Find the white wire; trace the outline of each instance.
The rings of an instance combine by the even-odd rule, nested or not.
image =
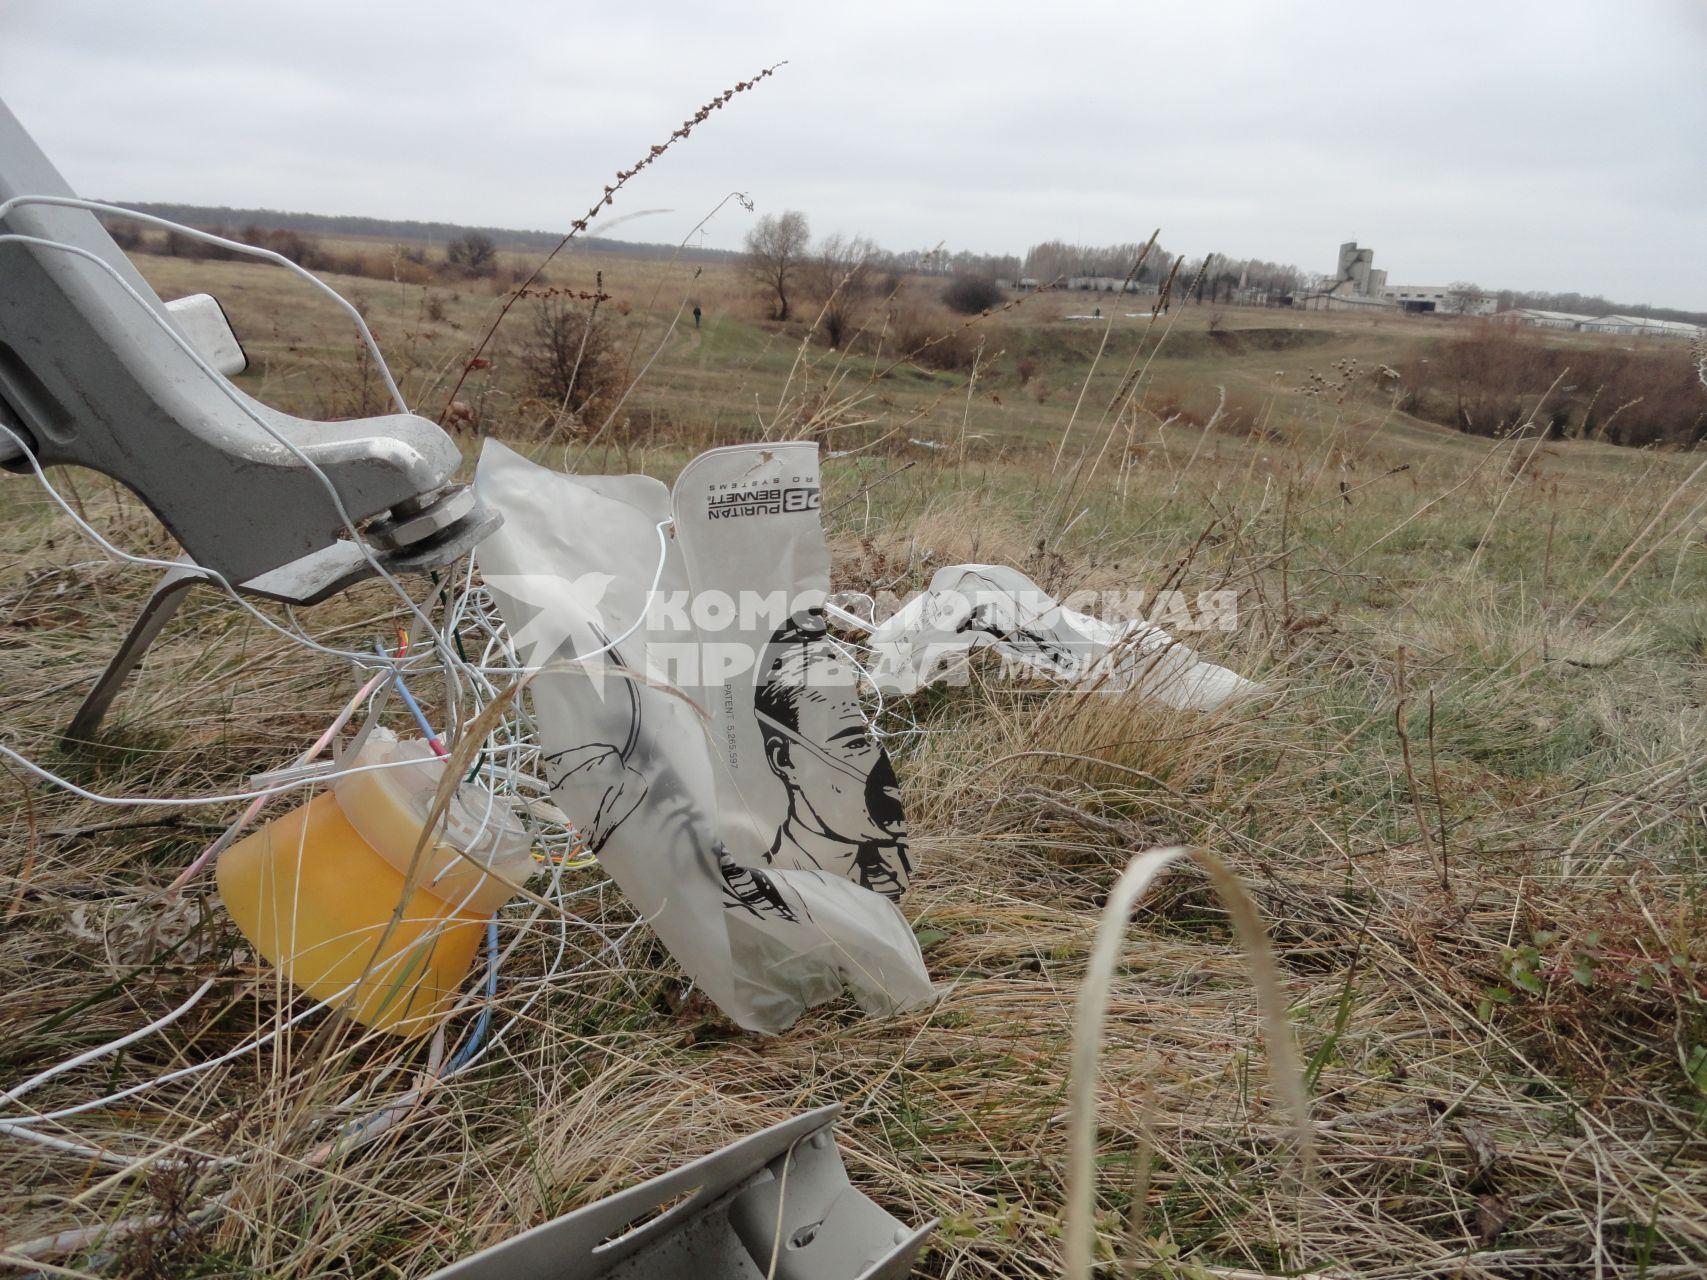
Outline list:
[[[17,1119],[0,1119],[0,1132],[60,1150],[96,1158],[106,1163],[125,1163],[107,1153],[37,1132],[33,1126],[89,1112],[171,1081],[204,1072],[264,1047],[285,1031],[337,1002],[373,975],[402,957],[392,957],[327,999],[315,1003],[267,1033],[214,1058],[151,1078],[111,1094],[58,1110]],[[551,870],[551,889],[557,901],[558,935],[557,950],[526,1000],[467,1061],[437,1078],[444,1081],[462,1073],[486,1057],[528,1014],[541,997],[561,976],[581,971],[593,962],[592,957],[566,971],[562,963],[569,944],[569,922],[593,928],[566,908],[568,899],[587,893],[602,892],[607,880],[564,895],[560,887],[566,867],[556,862]],[[141,1039],[168,1025],[196,1003],[212,984],[211,979],[178,1009],[144,1028],[56,1066],[17,1086],[8,1096],[11,1101],[43,1081]],[[405,1095],[403,1101],[388,1101],[365,1117],[347,1124],[340,1134],[344,1140],[362,1141],[388,1126],[401,1113],[398,1107],[412,1105],[418,1089]],[[527,919],[515,925],[516,935],[500,956],[500,966],[524,942],[546,908],[536,903]],[[484,772],[495,785],[492,801],[505,784],[521,780],[514,766],[500,768],[493,766]],[[607,949],[621,965],[621,942],[641,923],[635,920],[615,939],[594,928]],[[501,650],[508,651],[508,636],[493,627],[489,617],[481,617],[481,623]],[[518,741],[502,744],[519,755],[531,746],[537,754],[537,743]],[[47,772],[1,745],[0,750],[40,774]],[[524,716],[506,717],[504,727],[523,732]],[[399,762],[380,766],[355,766],[332,776],[409,763]],[[468,600],[458,599],[453,617],[468,609]],[[490,683],[481,678],[480,683],[492,690]],[[467,897],[452,912],[466,905]],[[208,801],[184,801],[180,803],[204,803]]]
[[[402,952],[383,961],[334,994],[308,1007],[268,1032],[221,1055],[149,1079],[96,1099],[18,1120],[0,1118],[0,1132],[79,1154],[96,1155],[96,1150],[39,1133],[32,1126],[59,1121],[118,1102],[146,1090],[217,1067],[259,1049],[314,1014],[333,1005],[376,974],[406,958]],[[545,974],[537,981],[528,1000],[466,1063],[438,1078],[449,1079],[473,1066],[508,1034],[563,972],[561,961],[568,942],[567,921],[572,915],[560,907],[560,934],[557,954]],[[71,1062],[58,1065],[42,1079],[147,1035],[183,1013],[203,993],[199,992],[190,1001],[162,1021]],[[604,937],[607,948],[614,949],[620,962],[619,942],[641,924],[635,920],[616,941]],[[346,1131],[358,1129],[381,1116],[370,1116],[346,1126]],[[401,1105],[396,1101],[389,1101],[374,1109],[383,1114]],[[537,905],[523,928],[531,927],[544,909]],[[503,954],[506,959],[527,935],[521,933]],[[29,1080],[11,1092],[14,1097],[35,1083]],[[603,888],[602,884],[578,890],[573,896]],[[554,874],[554,883],[559,882],[563,869],[559,865]],[[568,971],[572,973],[585,968],[589,961]],[[469,901],[466,895],[455,911]]]
[[[47,781],[89,801],[106,805],[126,807],[172,807],[189,808],[275,796],[302,787],[360,773],[418,766],[418,760],[396,760],[348,767],[284,782],[267,788],[217,795],[193,797],[112,797],[91,792],[35,763],[12,748],[0,742],[0,753]]]
[[[0,430],[19,446],[35,477],[52,500],[84,534],[109,553],[123,561],[141,566],[170,570],[183,570],[193,567],[182,561],[168,561],[129,552],[111,543],[79,514],[51,482],[25,439],[1,421]],[[214,570],[197,565],[195,569],[230,594],[237,604],[269,628],[293,642],[339,659],[372,663],[383,661],[372,651],[347,651],[324,646],[302,633],[283,626],[259,609],[238,592],[226,578]]]
[[[26,235],[4,234],[0,240],[58,250],[88,259],[107,272],[256,425],[296,456],[327,490],[340,517],[377,573],[394,589],[431,636],[451,688],[467,679],[476,709],[498,693],[488,675],[531,674],[545,667],[518,667],[501,624],[494,628],[491,610],[477,611],[474,619],[489,638],[483,660],[496,649],[510,658],[509,665],[473,665],[453,655],[445,638],[468,613],[473,584],[473,562],[465,569],[468,588],[449,611],[449,625],[441,632],[367,549],[332,482],[313,460],[271,428],[109,263],[79,247]],[[32,1125],[62,1120],[112,1104],[159,1085],[205,1072],[266,1046],[284,1032],[339,1001],[377,971],[395,962],[395,956],[327,999],[316,1002],[266,1033],[215,1057],[148,1079],[103,1097],[18,1120],[0,1118],[0,1132],[107,1163],[126,1163],[109,1153],[37,1132]],[[641,922],[631,922],[615,939],[568,910],[567,899],[605,889],[608,880],[564,896],[560,885],[567,868],[557,859],[551,872],[558,924],[557,949],[527,999],[470,1058],[443,1078],[463,1073],[498,1047],[560,976],[587,968],[594,955],[565,972],[571,921],[594,932],[620,967],[622,942]],[[490,788],[486,816],[490,817],[500,793],[550,790],[532,771],[540,751],[531,717],[517,704],[487,739],[480,775]],[[89,801],[116,806],[190,807],[267,797],[340,776],[409,764],[405,761],[353,766],[330,774],[259,789],[216,796],[162,798],[107,796],[86,790],[0,743],[0,753],[47,781]],[[44,203],[117,213],[280,263],[304,276],[352,315],[401,409],[408,411],[365,322],[337,292],[281,255],[98,202],[52,197],[17,197],[0,205],[0,219],[20,203]],[[162,1031],[200,1001],[213,984],[211,978],[174,1011],[131,1033],[62,1062],[21,1083],[0,1099],[12,1102],[45,1081]],[[25,441],[7,428],[5,433],[19,444],[39,483],[79,529],[110,554],[131,563],[171,570],[183,565],[132,554],[113,545],[76,512],[52,484]],[[333,656],[371,664],[374,654],[333,649],[281,625],[249,603],[222,574],[202,570],[246,610],[290,641]],[[669,519],[658,522],[659,555],[646,598],[656,592],[667,564]],[[499,959],[508,959],[527,938],[546,907],[537,903]],[[582,662],[602,655],[627,641],[645,621],[645,613],[614,639],[576,659]],[[404,661],[385,660],[393,670],[418,668],[424,659],[413,652]],[[548,842],[569,844],[578,838],[571,828],[562,828]]]
[[[868,621],[832,602],[826,601],[823,606],[825,613],[831,618],[841,622],[852,629],[862,632],[871,632],[874,628],[875,624]]]
[[[80,1066],[123,1048],[170,1025],[194,1007],[213,986],[216,979],[209,978],[179,1006],[155,1021],[124,1036],[61,1062],[24,1081],[10,1090],[0,1091],[0,1102],[16,1102],[24,1094],[57,1075]]]
[[[13,1123],[6,1126],[4,1130],[9,1135],[84,1159],[116,1167],[128,1167],[133,1161],[91,1146],[41,1133],[22,1125]]]
[[[403,414],[412,412],[395,382],[377,342],[360,311],[333,288],[302,266],[275,251],[233,240],[157,216],[106,203],[68,196],[19,194],[0,204],[0,222],[17,206],[37,204],[74,208],[92,212],[102,212],[181,233],[193,239],[273,262],[297,274],[343,309],[358,328],[393,399]]]
[[[622,960],[620,943],[643,922],[633,920],[615,940],[562,906],[569,899],[604,890],[610,883],[607,879],[565,894],[560,891],[564,866],[554,867],[550,889],[558,905],[558,949],[547,969],[532,983],[532,992],[519,1009],[467,1061],[436,1076],[435,1083],[441,1083],[462,1074],[497,1047],[548,990],[553,989],[562,978],[583,971],[592,963],[593,957],[569,969],[562,968],[563,955],[568,945],[568,927],[571,920],[597,934],[620,968]],[[367,1114],[343,1125],[334,1143],[351,1146],[369,1141],[397,1120],[425,1092],[421,1086],[378,1102],[370,1102]],[[499,956],[499,967],[503,966],[528,937],[544,908],[536,904],[526,921],[512,924],[518,934]],[[451,1016],[473,1003],[477,997],[468,994]],[[344,1103],[353,1106],[359,1096]]]
[[[851,643],[842,640],[826,630],[823,637],[848,663],[863,682],[869,686],[876,705],[874,711],[868,713],[863,706],[859,708],[869,728],[880,737],[884,736],[876,722],[885,713],[886,705],[882,690],[865,663],[861,662]]]
[[[440,1077],[447,1080],[471,1068],[501,1043],[544,994],[562,977],[580,972],[593,962],[593,957],[567,970],[563,966],[571,922],[596,933],[619,967],[622,962],[621,941],[641,923],[632,921],[615,940],[569,910],[566,902],[587,893],[603,891],[609,880],[564,894],[561,879],[569,868],[554,862],[548,891],[557,907],[557,950],[526,1000],[467,1061]],[[468,664],[475,691],[474,715],[480,713],[480,687],[495,697],[497,690],[485,676],[487,669],[501,669],[485,661],[496,651],[512,659],[504,669],[529,670],[516,665],[508,633],[488,591],[473,584],[473,563],[465,567],[463,590],[449,606],[446,632],[455,632],[465,624],[478,626],[487,636],[480,664]],[[535,728],[520,699],[515,699],[484,747],[488,762],[499,756],[511,757],[508,766],[487,768],[486,776],[514,793],[523,789],[549,793],[549,785],[530,771],[538,762],[540,748]],[[524,921],[500,923],[515,930],[515,936],[498,958],[502,968],[530,934],[545,908],[536,903]],[[580,839],[574,829],[565,827],[557,838],[566,843]],[[665,565],[662,555],[650,588],[655,591]],[[614,647],[634,632],[632,627],[605,647]],[[359,1128],[369,1122],[356,1120],[349,1128]],[[502,733],[510,741],[495,741]]]
[[[0,1120],[0,1131],[65,1150],[92,1151],[36,1132],[31,1126],[64,1119],[103,1107],[154,1087],[206,1071],[261,1048],[317,1012],[335,1004],[378,970],[373,970],[325,1000],[318,1001],[265,1034],[216,1057],[169,1072],[99,1098],[22,1120]],[[34,773],[86,799],[113,805],[157,805],[184,807],[249,799],[276,794],[333,777],[414,763],[403,761],[346,768],[333,774],[225,796],[168,799],[100,796],[61,778],[0,743],[0,752]],[[552,983],[565,973],[562,962],[569,943],[569,921],[588,927],[587,922],[568,911],[558,893],[558,947],[543,976],[520,1008],[464,1063],[441,1078],[448,1079],[476,1065],[522,1021]],[[204,993],[211,980],[190,1001],[165,1018],[106,1046],[54,1067],[11,1091],[11,1100],[43,1080],[147,1036],[169,1024]],[[505,769],[492,764],[482,771],[494,782],[493,799],[507,781],[512,789],[524,780],[520,767],[530,750],[537,759],[538,741],[516,741],[488,746],[489,757],[500,752],[516,756],[515,763]],[[546,668],[514,666],[513,657],[510,665],[471,664],[458,660],[458,666],[495,694],[487,673],[535,672]],[[648,600],[657,589],[667,562],[668,544],[665,529],[672,523],[667,519],[654,526],[660,543],[659,559],[647,593]],[[490,637],[483,659],[495,648],[510,654],[507,636],[486,613],[475,618]],[[537,903],[527,920],[517,925],[517,934],[500,958],[507,959],[527,936],[545,908]],[[643,611],[633,624],[614,639],[579,658],[583,661],[610,651],[631,637],[646,620]],[[594,928],[620,967],[622,942],[643,922],[635,920],[615,939]],[[375,1115],[346,1127],[361,1133],[396,1110],[392,1102]],[[503,727],[514,733],[531,728],[519,707],[515,716],[504,718]],[[469,605],[470,592],[465,592],[450,611],[453,620],[460,622]],[[552,870],[553,889],[559,888],[565,868],[558,862]],[[590,958],[566,972],[577,973],[593,962]],[[395,956],[378,967],[395,963]],[[536,777],[525,780],[539,786]]]
[[[375,573],[393,589],[437,641],[437,633],[426,616],[368,548],[335,485],[318,464],[294,442],[274,428],[230,382],[217,372],[181,333],[130,284],[113,265],[94,252],[75,245],[24,234],[0,233],[0,243],[17,243],[69,253],[90,262],[106,273],[246,417],[296,458],[325,489],[340,520]],[[17,196],[0,204],[0,220],[19,203],[69,204],[73,207],[94,204],[65,197]],[[304,271],[306,276],[335,297],[353,314],[355,309],[321,281]],[[373,336],[357,318],[370,344]],[[212,239],[241,249],[236,242]],[[395,389],[387,369],[386,380]],[[272,251],[257,251],[264,257]],[[116,206],[102,206],[120,212]],[[219,580],[232,589],[222,576]],[[275,254],[280,261],[289,261]]]
[[[447,692],[454,704],[460,664],[422,610],[366,546],[335,485],[316,462],[268,423],[108,261],[81,247],[29,235],[0,233],[0,241],[62,251],[86,260],[107,273],[228,398],[265,433],[292,453],[326,490],[339,517],[374,571],[392,588],[431,635],[447,679]],[[357,310],[328,285],[285,257],[149,215],[133,214],[116,206],[73,198],[24,195],[0,203],[0,221],[18,205],[38,203],[123,214],[284,265],[333,298],[355,320],[401,410],[409,412],[369,329]],[[61,510],[103,549],[125,561],[170,571],[185,567],[178,563],[136,555],[117,548],[80,516],[51,483],[27,442],[3,423],[0,427],[19,447],[37,479]],[[344,660],[369,661],[372,655],[330,648],[301,633],[282,626],[244,598],[227,578],[216,571],[197,566],[203,574],[223,588],[239,605],[266,626],[295,643]],[[5,747],[0,749],[36,772],[63,785],[68,785]],[[382,659],[395,670],[406,664]],[[78,791],[87,798],[98,799],[91,793]],[[137,803],[110,799],[107,803]]]
[[[23,1120],[0,1119],[0,1133],[67,1118],[106,1106],[157,1086],[206,1071],[262,1048],[284,1032],[322,1010],[333,1007],[364,984],[409,959],[411,948],[371,963],[361,975],[326,998],[319,1000],[266,1033],[218,1056],[156,1076],[100,1098],[48,1112],[32,1114]],[[450,906],[450,913],[421,935],[421,939],[436,938],[482,887],[477,881],[460,901]],[[351,772],[376,766],[364,766]]]
[[[575,655],[564,663],[549,662],[533,666],[493,666],[468,663],[464,664],[467,669],[487,675],[533,676],[549,669],[581,664],[614,650],[638,631],[647,622],[647,610],[643,607],[631,625],[617,637],[590,651]],[[674,521],[667,518],[656,523],[655,530],[659,543],[659,554],[657,563],[644,598],[649,602],[657,592],[668,561],[668,540],[664,532]]]
[[[354,989],[362,980],[358,979],[329,999],[317,1002],[264,1035],[215,1057],[158,1076],[100,1098],[53,1111],[31,1115],[26,1121],[0,1119],[0,1132],[7,1132],[51,1121],[56,1121],[106,1106],[162,1084],[207,1070],[263,1047],[285,1031],[325,1008]]]
[[[453,693],[459,678],[469,680],[471,692],[497,695],[488,675],[530,675],[546,668],[517,666],[501,628],[494,629],[489,615],[476,617],[489,639],[484,658],[496,647],[511,657],[510,665],[471,664],[452,655],[442,633],[365,546],[334,484],[314,460],[272,428],[107,261],[81,247],[9,232],[0,241],[59,250],[89,260],[106,272],[223,392],[264,432],[291,452],[325,487],[340,518],[377,574],[393,588],[431,636]],[[214,1058],[169,1072],[100,1098],[19,1121],[0,1119],[0,1132],[111,1162],[114,1157],[34,1131],[29,1125],[64,1119],[117,1102],[149,1088],[211,1069],[265,1046],[285,1031],[336,1002],[371,976],[371,972],[328,999],[315,1003],[262,1036]],[[372,335],[357,311],[329,286],[281,255],[108,204],[62,197],[19,196],[0,204],[0,219],[21,203],[42,203],[119,214],[284,265],[333,298],[355,320],[399,408],[409,412]],[[109,805],[191,807],[271,796],[334,777],[408,764],[404,761],[352,767],[330,774],[251,791],[196,798],[112,797],[86,790],[42,767],[1,743],[0,752],[36,775],[82,798]],[[480,771],[492,784],[492,801],[505,789],[550,790],[525,768],[538,759],[539,747],[531,720],[519,706],[499,726],[512,740],[486,744],[488,764]],[[446,1076],[459,1074],[483,1059],[523,1018],[563,970],[570,921],[591,927],[568,910],[558,892],[558,947],[543,977],[520,1008],[468,1060]],[[212,979],[174,1012],[113,1042],[67,1060],[23,1083],[5,1097],[12,1101],[45,1080],[135,1042],[171,1024],[204,995]],[[105,550],[124,561],[170,570],[184,566],[122,551],[81,518],[52,484],[23,438],[5,429],[20,446],[41,485],[75,524]],[[373,655],[333,649],[282,626],[249,603],[222,574],[202,570],[264,624],[293,642],[333,656],[365,662]],[[656,593],[668,561],[667,519],[655,525],[660,554],[645,598]],[[615,639],[575,659],[582,663],[619,647],[645,623],[645,611]],[[500,958],[508,958],[526,937],[545,908],[538,904]],[[622,942],[641,922],[635,921],[614,939],[594,929],[620,966]],[[467,608],[470,590],[456,601],[447,631],[454,631]],[[385,662],[394,670],[417,667],[421,660],[413,653],[406,660]],[[553,863],[552,889],[559,889],[565,868],[561,861]],[[512,757],[507,768],[496,765],[497,755]],[[473,563],[468,563],[465,581],[472,589]],[[566,829],[558,839],[575,840],[574,832]],[[592,957],[567,972],[578,972],[592,962]],[[569,896],[605,888],[603,882]]]

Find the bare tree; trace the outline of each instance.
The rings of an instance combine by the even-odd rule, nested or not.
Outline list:
[[[786,211],[780,215],[764,215],[746,236],[744,265],[748,272],[769,294],[774,295],[773,316],[779,320],[789,319],[789,293],[796,287],[806,260],[810,234],[805,215],[797,211]]]
[[[1482,309],[1486,296],[1483,290],[1473,282],[1458,281],[1449,284],[1443,310],[1453,314],[1461,315],[1470,314]]]
[[[846,239],[838,234],[826,238],[806,261],[803,273],[807,293],[822,305],[818,323],[830,345],[839,348],[857,327],[862,314],[881,284],[874,263],[876,248],[869,240],[861,238]]]

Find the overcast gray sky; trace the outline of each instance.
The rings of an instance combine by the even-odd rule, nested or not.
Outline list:
[[[760,212],[802,209],[816,231],[867,235],[886,247],[1021,253],[1037,240],[1131,241],[1160,226],[1166,247],[1193,255],[1212,250],[1330,270],[1342,239],[1371,245],[1393,284],[1473,279],[1487,286],[1600,292],[1617,301],[1707,309],[1707,0],[1431,0],[1427,3],[1249,0],[1101,3],[684,3],[568,4],[534,0],[275,0],[267,5],[196,0],[0,0],[0,92],[82,194],[559,229],[587,208],[608,180],[729,83],[786,59],[777,76],[731,103],[630,186],[613,213],[665,209],[612,230],[619,238],[677,241],[731,189],[748,192]],[[753,216],[730,203],[708,227],[706,245],[737,248]]]

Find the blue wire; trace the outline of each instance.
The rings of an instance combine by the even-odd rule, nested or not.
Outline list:
[[[394,669],[392,673],[397,690],[403,701],[425,736],[430,741],[437,741],[437,737],[416,700],[408,689],[400,670]],[[382,658],[388,657],[382,644],[376,641],[374,647]]]
[[[495,915],[487,923],[486,937],[488,958],[486,986],[487,1001],[468,1040],[454,1053],[443,1072],[446,1076],[462,1068],[472,1057],[484,1040],[490,1026],[493,1005],[496,995],[499,966],[498,935]]]

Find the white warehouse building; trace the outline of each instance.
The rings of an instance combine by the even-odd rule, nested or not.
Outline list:
[[[1609,315],[1583,322],[1579,327],[1585,332],[1641,336],[1668,336],[1686,338],[1694,338],[1702,333],[1702,327],[1682,322],[1623,315]]]
[[[1498,320],[1505,323],[1526,324],[1534,327],[1568,329],[1579,329],[1586,323],[1592,322],[1595,318],[1587,315],[1532,308],[1515,308],[1498,313]]]
[[[1689,339],[1702,335],[1706,330],[1699,326],[1681,322],[1626,315],[1593,316],[1528,308],[1514,308],[1497,314],[1496,319],[1501,322],[1547,328],[1569,329],[1583,332],[1613,335],[1675,337]]]
[[[1492,315],[1497,307],[1497,298],[1478,292],[1471,292],[1445,285],[1420,286],[1399,284],[1382,288],[1382,299],[1408,312],[1466,315]]]

